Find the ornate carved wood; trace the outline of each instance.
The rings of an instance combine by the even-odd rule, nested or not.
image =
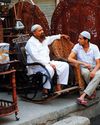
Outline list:
[[[10,28],[8,27],[14,28],[16,23],[16,18],[19,19],[21,19],[21,21],[24,25],[25,26],[24,33],[29,33],[31,28],[32,24],[36,24],[37,23],[41,25],[44,29],[46,35],[50,34],[49,33],[49,28],[47,20],[44,14],[37,5],[33,5],[30,3],[26,1],[19,1],[19,2],[15,4],[15,11],[13,6],[9,11],[9,15],[7,19],[6,17],[5,23],[6,21],[7,23],[6,27]]]
[[[77,43],[78,36],[81,31],[85,30],[89,31],[92,35],[92,40],[90,41],[96,44],[100,47],[99,41],[100,41],[100,9],[100,0],[61,0],[57,7],[56,8],[53,14],[51,22],[51,33],[54,34],[62,33],[67,34],[71,37],[71,41],[74,41],[72,42]]]
[[[70,53],[72,48],[73,48],[74,44],[68,39],[67,40],[65,39],[58,39],[60,40],[55,40],[50,47],[51,53],[51,58],[56,59],[60,59],[58,58],[66,60],[67,62],[67,59]],[[79,65],[71,64],[73,67],[75,73],[75,77],[76,81],[75,83],[80,85],[79,86],[82,90],[84,87],[84,82],[81,76],[80,70],[80,66]]]
[[[55,40],[50,47],[51,53],[51,57],[54,59],[58,58],[56,59],[61,58],[68,60],[67,59],[70,53],[72,48],[73,48],[74,44],[69,40],[61,39],[57,39],[59,40]]]

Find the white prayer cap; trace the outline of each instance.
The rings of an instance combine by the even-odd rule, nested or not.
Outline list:
[[[88,39],[91,39],[91,36],[89,32],[88,31],[84,31],[79,34]]]
[[[38,24],[37,24],[33,25],[31,28],[31,32],[33,32],[38,28],[42,26]]]

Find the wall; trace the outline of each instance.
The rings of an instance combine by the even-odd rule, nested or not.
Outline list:
[[[51,20],[51,18],[55,8],[56,4],[55,0],[35,0],[35,3],[39,6],[42,11],[42,13],[43,11],[48,21],[48,22],[50,26]]]
[[[33,0],[35,4],[37,4],[40,8],[42,12],[44,12],[45,15],[48,21],[48,22],[50,26],[51,20],[52,15],[57,3],[60,1],[58,0]],[[17,0],[10,0],[13,2],[10,4],[10,8],[12,6],[17,2],[19,1]],[[26,0],[28,1],[30,0]]]

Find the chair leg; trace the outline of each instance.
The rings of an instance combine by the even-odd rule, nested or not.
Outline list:
[[[85,83],[81,75],[80,65],[79,67],[79,65],[74,68],[74,69],[76,76],[76,82],[78,83],[79,87],[79,88],[83,90],[85,87]]]
[[[16,121],[19,121],[20,118],[16,116],[19,114],[16,112],[15,111],[15,115]]]

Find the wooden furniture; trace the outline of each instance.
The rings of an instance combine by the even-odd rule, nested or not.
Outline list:
[[[44,14],[37,5],[34,4],[34,5],[29,1],[23,1],[19,0],[13,7],[9,9],[9,17],[7,19],[8,23],[7,21],[7,25],[5,25],[5,28],[7,28],[11,27],[15,29],[15,25],[17,20],[19,20],[23,23],[25,27],[21,32],[22,33],[30,33],[31,26],[34,24],[40,24],[44,29],[45,34],[48,35],[50,33],[49,30],[49,26],[46,18]],[[14,36],[15,34],[16,36],[17,31],[16,29]],[[13,31],[12,34],[14,33]]]
[[[51,34],[57,34],[61,33],[62,34],[66,34],[70,36],[73,43],[77,43],[78,37],[81,31],[85,30],[89,31],[92,35],[91,42],[95,43],[99,48],[100,50],[100,42],[99,44],[100,38],[100,20],[100,11],[99,13],[100,4],[99,0],[91,0],[91,2],[90,2],[87,0],[60,0],[59,4],[56,7],[54,12],[52,16],[51,23]]]
[[[52,98],[53,97],[55,97],[59,95],[60,94],[56,94],[56,96],[53,96],[52,97],[45,99],[42,98],[42,94],[41,90],[43,89],[43,85],[45,84],[47,80],[50,80],[51,83],[51,77],[48,71],[44,65],[38,62],[36,62],[28,64],[26,59],[25,46],[27,42],[27,41],[29,38],[29,36],[21,35],[23,36],[21,36],[17,38],[13,39],[13,43],[15,44],[16,52],[15,51],[16,55],[16,56],[19,61],[18,67],[16,67],[16,72],[18,76],[17,79],[17,83],[20,83],[20,85],[19,85],[22,90],[24,90],[21,96],[21,93],[20,96],[25,100],[31,101],[35,103],[42,103],[47,101],[47,102],[51,100]],[[27,74],[27,69],[26,67],[29,66],[38,66],[46,72],[47,73],[43,73],[39,71],[35,72],[32,73],[34,74],[28,75]],[[36,95],[40,94],[39,95],[39,96]],[[31,95],[30,93],[31,90]],[[20,78],[21,76],[21,80]]]
[[[0,43],[3,42],[3,31],[2,20],[0,18]]]
[[[0,85],[9,84],[11,86],[12,96],[12,102],[10,98],[10,102],[5,96],[6,99],[0,99],[0,117],[5,117],[3,116],[9,115],[13,113],[15,113],[16,120],[20,119],[17,117],[18,108],[17,103],[16,87],[16,81],[15,74],[16,70],[13,68],[15,64],[17,61],[17,60],[12,61],[8,61],[10,60],[9,57],[9,44],[7,43],[0,43]],[[9,77],[9,80],[6,78]]]
[[[65,40],[67,39],[61,39],[59,40],[55,40],[50,47],[51,51],[51,57],[54,59],[60,59],[58,58],[63,59],[67,61],[67,59],[70,53],[72,48],[73,48],[74,44],[70,41],[70,39]],[[80,66],[79,65],[71,64],[73,67],[75,74],[75,83],[77,86],[78,84],[80,89],[84,89],[85,84],[82,78],[80,70]]]
[[[19,120],[18,116],[17,118],[18,108],[17,102],[16,87],[16,81],[15,74],[16,70],[12,69],[7,69],[9,70],[3,71],[0,72],[0,76],[9,75],[10,77],[10,84],[12,88],[12,101],[7,100],[3,99],[0,99],[0,117],[2,117],[15,113],[16,120]],[[11,61],[9,62],[4,64],[0,64],[0,67],[5,65],[10,64],[10,65],[16,62],[17,61]],[[0,84],[4,84],[2,83],[0,83]]]
[[[40,98],[36,99],[38,98],[33,98],[36,97],[36,92],[39,88],[38,89],[34,87],[36,87],[36,86],[39,82],[39,77],[36,82],[35,78],[39,76],[36,76],[36,74],[32,74],[31,76],[28,76],[24,73],[26,73],[26,68],[24,67],[29,66],[29,64],[26,63],[26,61],[25,48],[24,48],[26,43],[29,38],[29,36],[25,36],[23,35],[17,38],[13,39],[13,43],[15,43],[16,47],[14,48],[18,48],[16,50],[17,57],[19,58],[17,58],[20,62],[21,63],[17,66],[20,66],[21,64],[20,70],[17,72],[20,72],[17,74],[21,73],[20,76],[25,79],[22,81],[25,83],[27,83],[23,85],[27,85],[28,82],[28,85],[30,85],[29,87],[33,88],[32,92],[34,93],[35,92],[35,97],[34,95],[30,97],[29,95],[31,94],[26,92],[30,92],[25,90],[25,92],[24,90],[25,94],[24,98],[23,96],[21,97],[25,99],[24,100],[32,101],[33,102],[38,103],[42,103],[47,102],[57,97],[63,93],[64,93],[78,89],[79,89],[79,86],[75,84],[74,86],[67,87],[64,89],[60,91],[56,92],[53,91],[52,96],[49,96],[49,98],[42,99]],[[69,53],[71,49],[70,47],[73,47],[73,42],[72,44],[69,40],[67,41],[69,45],[67,48],[67,45],[65,50],[65,41],[63,42],[64,46],[62,46],[62,42],[59,41],[61,40],[55,40],[50,49],[51,49],[52,55],[51,54],[52,59],[54,57],[58,59],[58,57],[61,58],[63,57],[64,60],[66,56],[67,59]],[[45,69],[47,73],[48,72],[45,67],[46,66],[41,65],[43,64],[37,63],[33,63],[32,65],[31,63],[30,66],[39,65],[44,68],[44,71]],[[56,44],[57,41],[57,46]],[[18,70],[18,68],[16,69]],[[23,76],[24,74],[24,78]],[[60,52],[62,53],[59,53]],[[25,80],[27,81],[24,81]],[[27,88],[28,90],[28,87]]]

